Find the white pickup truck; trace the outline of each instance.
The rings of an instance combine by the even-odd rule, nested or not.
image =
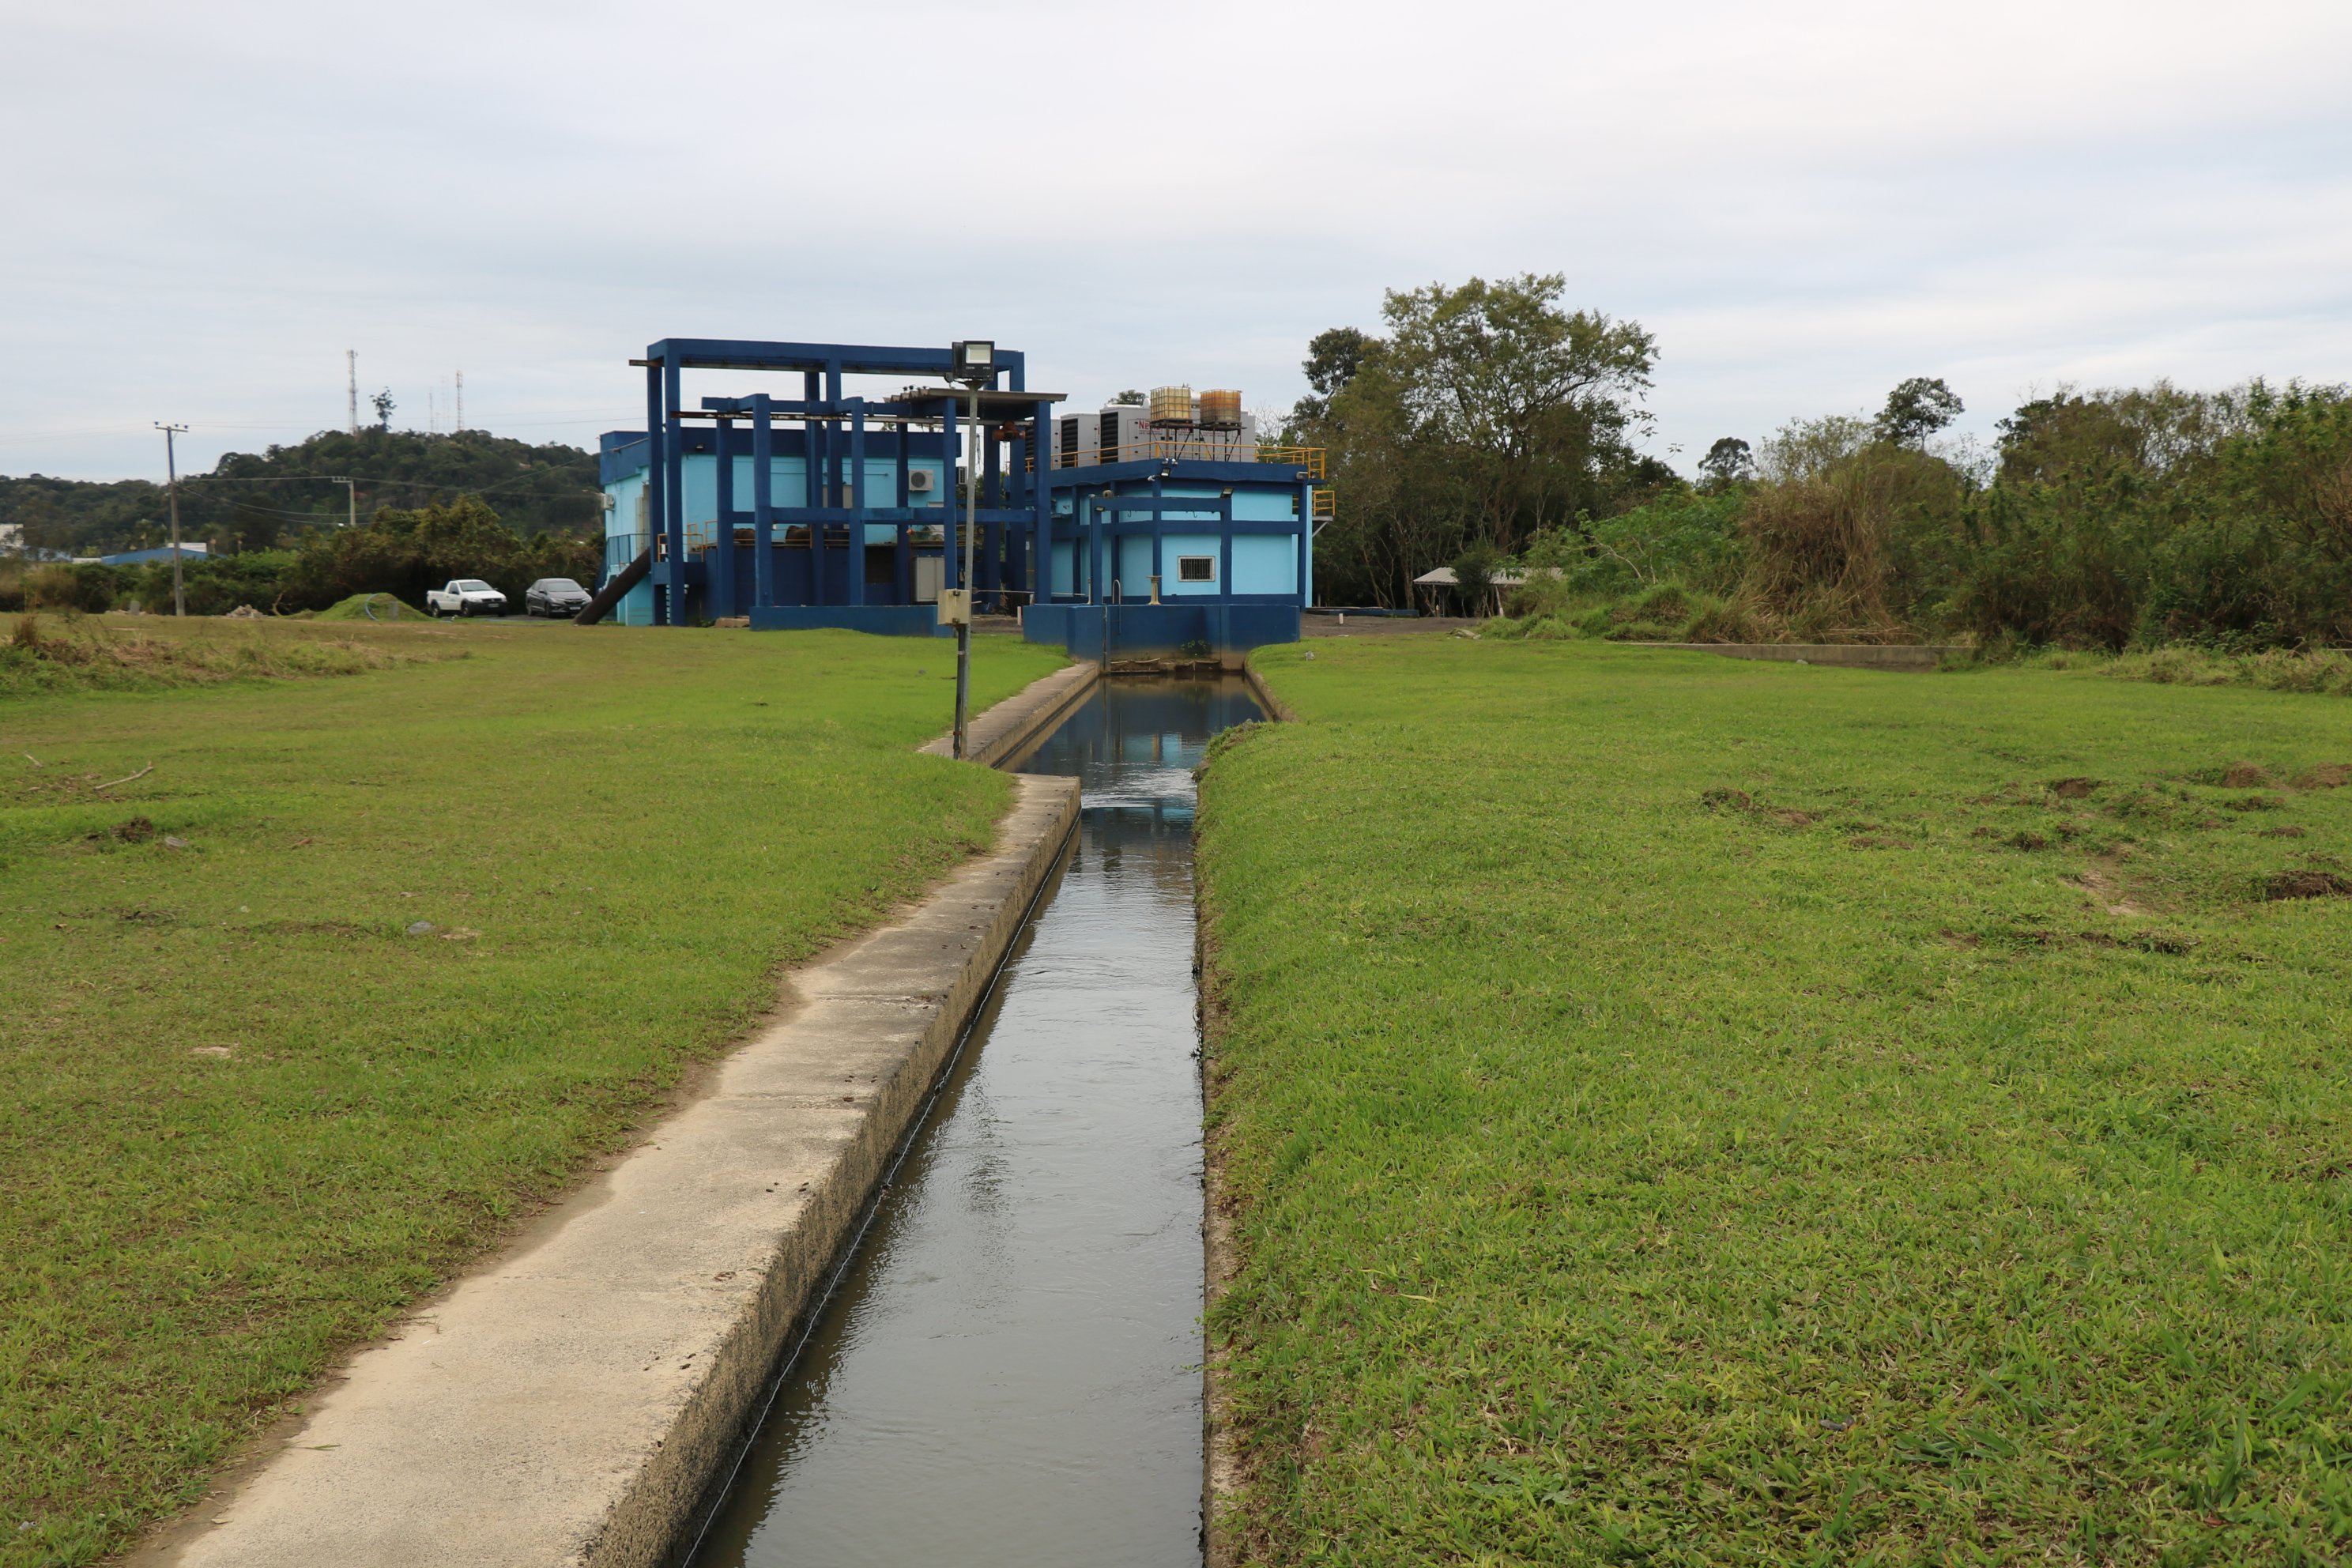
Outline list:
[[[485,582],[475,579],[457,579],[439,589],[428,590],[425,595],[429,615],[436,617],[446,615],[464,616],[482,615],[505,615],[508,603],[505,595]]]

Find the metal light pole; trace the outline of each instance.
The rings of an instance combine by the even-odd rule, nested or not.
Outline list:
[[[355,482],[352,478],[346,476],[330,476],[330,481],[343,484],[347,489],[347,526],[355,528],[356,519]]]
[[[178,507],[177,507],[174,439],[176,433],[185,433],[189,427],[155,421],[155,427],[164,432],[167,439],[167,478],[173,565],[174,616],[184,616],[184,599]]]
[[[966,524],[963,533],[961,581],[964,595],[963,612],[957,627],[958,643],[953,754],[960,760],[966,755],[969,710],[969,685],[978,479],[980,464],[979,427],[980,391],[975,385],[971,392],[970,430],[967,437]]]
[[[980,437],[981,389],[994,380],[993,342],[987,340],[959,341],[951,349],[949,379],[963,383],[970,391],[971,430],[967,442],[966,519],[962,542],[962,568],[956,599],[957,659],[952,754],[961,761],[968,754],[969,683],[978,486],[981,453]]]

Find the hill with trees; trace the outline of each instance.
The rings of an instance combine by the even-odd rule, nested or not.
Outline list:
[[[413,510],[477,497],[519,533],[592,538],[601,530],[601,496],[595,454],[561,443],[534,445],[478,430],[429,434],[377,427],[319,433],[299,443],[224,456],[209,473],[182,476],[181,536],[224,553],[300,547],[309,538],[345,526],[354,500],[362,521],[382,509]],[[147,481],[89,482],[36,476],[0,479],[0,525],[19,524],[28,551],[91,555],[150,547],[169,542],[165,486]],[[354,499],[332,478],[342,474],[357,481]]]

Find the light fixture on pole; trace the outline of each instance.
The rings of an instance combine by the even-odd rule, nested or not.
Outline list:
[[[154,426],[167,435],[167,478],[171,537],[174,616],[184,616],[184,599],[182,554],[177,501],[174,439],[176,433],[186,433],[188,426],[154,421]]]
[[[952,753],[958,760],[967,756],[972,594],[978,487],[981,464],[981,390],[993,383],[996,372],[992,340],[964,340],[952,344],[948,379],[962,384],[970,392],[970,413],[966,466],[966,515],[959,589],[942,596],[941,617],[953,617],[957,637],[957,660]]]

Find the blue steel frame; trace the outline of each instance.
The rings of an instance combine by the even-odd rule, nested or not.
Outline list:
[[[657,542],[651,572],[656,625],[684,625],[692,590],[724,610],[736,603],[734,530],[747,522],[753,534],[752,619],[755,626],[777,610],[773,551],[778,525],[805,527],[811,556],[805,608],[838,608],[841,625],[868,625],[863,550],[867,524],[895,524],[893,603],[913,605],[911,527],[940,526],[945,542],[944,585],[961,588],[964,510],[957,494],[937,508],[866,506],[865,458],[869,418],[939,419],[947,475],[953,479],[967,393],[953,388],[919,389],[880,400],[842,395],[845,374],[942,376],[955,368],[951,349],[667,338],[647,346],[645,360],[648,453],[647,530]],[[982,494],[992,495],[1004,481],[1013,504],[978,508],[974,595],[981,608],[1003,610],[1008,601],[1037,597],[1038,575],[1051,559],[1024,548],[1024,539],[1050,539],[1051,491],[1051,401],[1006,398],[1025,390],[1025,355],[999,348],[995,375],[982,391],[997,407],[983,450]],[[716,539],[707,565],[688,556],[683,501],[686,442],[681,422],[693,417],[712,420],[719,480]],[[704,397],[698,411],[680,407],[682,372],[690,369],[802,373],[803,397]],[[819,503],[783,509],[773,504],[771,460],[778,420],[802,426],[808,452],[804,499]],[[825,605],[824,552],[836,527],[851,545],[845,605]],[[752,459],[753,494],[748,514],[736,509],[732,458],[746,448]],[[908,426],[897,444],[898,500],[907,499]],[[999,444],[1008,437],[1019,448],[1010,465],[999,464]],[[734,439],[739,419],[750,425],[746,442]]]
[[[1147,532],[1152,540],[1151,575],[1166,582],[1164,538],[1173,516],[1176,532],[1217,531],[1221,542],[1217,592],[1181,595],[1183,604],[1306,605],[1311,602],[1314,479],[1303,468],[1286,471],[1280,465],[1183,459],[1145,460],[1056,469],[1048,479],[1049,491],[1073,500],[1071,517],[1057,520],[1050,504],[1045,510],[1035,550],[1041,565],[1039,603],[1134,605],[1150,601],[1150,586],[1118,583],[1115,598],[1104,575],[1105,558],[1118,558],[1112,539]],[[1294,592],[1271,595],[1236,595],[1233,590],[1233,539],[1237,535],[1297,535]],[[1240,489],[1291,491],[1297,514],[1292,519],[1235,519],[1232,497]],[[1051,590],[1051,546],[1058,539],[1075,540],[1086,552],[1085,591],[1064,594]],[[1169,495],[1165,488],[1171,483],[1219,486],[1217,496]]]

